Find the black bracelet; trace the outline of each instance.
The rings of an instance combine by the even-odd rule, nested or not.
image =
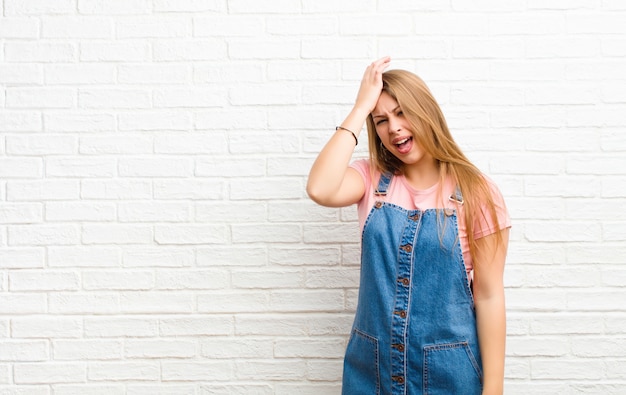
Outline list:
[[[350,133],[351,133],[354,138],[355,142],[355,146],[358,145],[358,139],[355,133],[348,129],[344,127],[340,126],[336,126],[336,131],[342,129],[340,130],[344,130]]]

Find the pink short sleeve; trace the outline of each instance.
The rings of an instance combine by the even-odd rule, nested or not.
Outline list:
[[[490,179],[486,177],[494,201],[497,218],[499,226],[498,230],[492,216],[486,206],[482,206],[481,209],[485,216],[478,216],[474,221],[474,238],[476,239],[481,238],[507,228],[511,227],[511,220],[502,195],[496,184]]]

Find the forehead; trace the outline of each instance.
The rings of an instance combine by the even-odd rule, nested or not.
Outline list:
[[[386,92],[382,92],[373,111],[372,112],[373,116],[378,116],[393,112],[398,106],[397,101]]]

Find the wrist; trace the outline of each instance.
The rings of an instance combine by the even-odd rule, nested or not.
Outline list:
[[[369,109],[358,105],[355,105],[352,109],[350,113],[351,117],[353,117],[356,119],[360,119],[364,123],[369,116],[371,112]]]

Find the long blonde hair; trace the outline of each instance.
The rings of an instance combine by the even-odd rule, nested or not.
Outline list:
[[[440,187],[444,185],[444,179],[449,176],[463,194],[464,217],[470,253],[476,265],[476,241],[474,235],[475,220],[481,217],[485,219],[488,213],[498,231],[500,229],[494,201],[489,184],[480,170],[469,161],[452,137],[440,107],[423,80],[413,73],[403,70],[390,70],[383,73],[383,91],[390,95],[396,101],[412,129],[414,139],[426,153],[430,154],[439,164]],[[367,120],[370,160],[372,165],[381,172],[403,173],[403,163],[386,149],[377,134],[371,113]],[[502,235],[497,231],[498,242],[502,242]]]

